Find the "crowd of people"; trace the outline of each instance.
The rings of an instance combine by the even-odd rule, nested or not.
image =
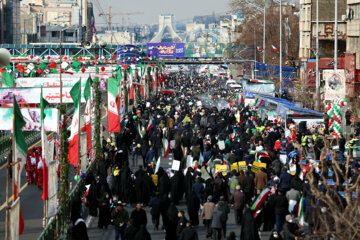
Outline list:
[[[331,147],[322,128],[313,128],[311,133],[289,130],[298,128],[294,123],[276,120],[270,121],[266,116],[261,117],[257,108],[245,104],[233,94],[231,90],[224,89],[221,80],[210,82],[206,77],[194,74],[190,75],[177,73],[167,76],[167,87],[177,90],[174,95],[158,93],[149,100],[140,102],[123,119],[120,133],[103,140],[104,157],[100,160],[98,171],[87,176],[86,182],[90,187],[85,199],[90,215],[98,217],[98,228],[103,229],[112,224],[115,229],[115,239],[130,240],[151,239],[148,229],[146,208],[150,209],[153,231],[165,230],[165,239],[174,240],[185,240],[198,239],[198,230],[203,227],[206,232],[206,238],[219,239],[260,239],[259,231],[271,232],[270,239],[301,239],[305,236],[312,236],[322,230],[323,224],[318,216],[326,213],[327,205],[313,193],[313,187],[325,194],[328,189],[324,185],[323,181],[330,176],[329,172],[336,171],[343,174],[332,174],[339,192],[344,179],[337,179],[348,172],[349,183],[354,184],[358,181],[359,165],[355,159],[351,157],[351,166],[346,166],[343,161],[339,161],[339,169],[331,168],[331,161],[338,161],[334,151],[330,153]],[[170,141],[173,159],[181,162],[179,170],[167,169],[158,166],[158,160],[163,154],[164,140]],[[230,213],[234,213],[234,221],[239,227],[237,232],[226,232]],[[228,165],[227,171],[216,171],[215,164]],[[232,168],[231,166],[245,161],[244,167]],[[255,162],[265,163],[262,168],[255,168]],[[75,210],[74,226],[80,215]],[[228,105],[219,107],[218,101],[225,101]],[[304,219],[298,213],[302,208]],[[329,225],[334,223],[329,215]],[[316,146],[314,151],[309,145]],[[193,160],[188,164],[189,156]],[[281,155],[286,156],[284,161]],[[314,135],[308,138],[302,137]]]

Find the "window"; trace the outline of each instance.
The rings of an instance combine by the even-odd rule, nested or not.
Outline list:
[[[64,32],[64,35],[67,37],[73,37],[74,36],[74,32],[70,31],[72,32]]]
[[[59,32],[57,31],[52,31],[51,34],[52,37],[55,38],[59,37]]]

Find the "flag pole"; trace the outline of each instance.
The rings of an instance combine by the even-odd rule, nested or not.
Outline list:
[[[8,240],[9,238],[9,232],[8,234],[9,226],[9,212],[10,208],[9,203],[9,183],[10,167],[10,157],[8,157],[7,160],[7,169],[6,188],[6,213],[5,232],[5,240]],[[14,115],[15,111],[14,107],[15,99],[15,94],[13,97],[13,120],[12,145],[12,159],[16,158],[15,157],[15,132],[14,134],[15,126],[15,119]]]
[[[91,81],[89,81],[90,93],[89,98],[90,104],[89,109],[90,125],[89,129],[90,139],[90,146],[89,159],[91,159],[93,149],[92,146],[92,141],[93,143],[92,138],[92,103],[91,99],[92,93],[91,85]],[[91,76],[89,73],[89,77],[91,78]],[[87,162],[88,164],[88,161]],[[86,167],[87,169],[87,166]]]
[[[41,155],[42,161],[44,161],[44,157],[45,155],[44,150],[45,152],[44,140],[45,142],[43,131],[43,120],[41,119],[42,123],[41,121],[41,143],[42,151]],[[47,222],[46,206],[47,202],[45,198],[43,201],[43,214],[45,221],[44,228],[46,228]],[[41,86],[41,92],[43,92],[43,86]],[[43,172],[44,170],[44,164],[43,166]],[[43,174],[43,180],[44,178],[44,172]],[[44,188],[44,185],[43,183],[43,187]],[[43,191],[45,190],[43,189]]]
[[[80,116],[81,100],[81,78],[80,76],[79,93],[79,100],[78,122],[78,171],[79,177],[81,174],[81,149],[80,145],[81,133],[81,121]]]

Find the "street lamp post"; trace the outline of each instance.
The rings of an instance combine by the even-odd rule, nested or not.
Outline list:
[[[281,98],[282,90],[282,0],[280,0],[280,9],[279,7],[280,15],[280,65],[279,63],[280,70],[279,68],[280,73],[280,77],[279,81],[280,81],[279,93],[279,97]]]
[[[315,107],[317,111],[319,111],[320,105],[320,83],[319,64],[319,5],[318,0],[316,0],[316,100]]]

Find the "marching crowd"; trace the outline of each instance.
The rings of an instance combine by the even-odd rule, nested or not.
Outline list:
[[[98,171],[87,175],[86,182],[90,186],[85,198],[90,215],[98,217],[98,226],[101,230],[112,224],[115,229],[115,239],[141,240],[152,239],[148,231],[149,225],[155,230],[165,230],[165,239],[173,239],[185,240],[198,239],[198,229],[204,226],[207,238],[217,239],[260,239],[259,230],[271,232],[270,239],[301,239],[322,231],[323,224],[318,216],[326,213],[327,206],[322,200],[315,197],[311,189],[314,187],[324,194],[327,190],[322,177],[333,171],[346,172],[346,166],[351,169],[348,174],[349,182],[354,184],[358,181],[359,167],[358,162],[351,157],[351,167],[340,161],[340,169],[332,169],[330,161],[336,161],[337,157],[331,151],[331,143],[323,136],[330,134],[326,128],[312,128],[310,133],[300,131],[294,123],[268,120],[266,116],[261,117],[257,108],[246,105],[229,90],[223,89],[221,81],[211,82],[200,75],[174,74],[167,76],[167,87],[179,90],[173,95],[159,93],[147,102],[141,102],[124,117],[121,133],[103,140],[103,157],[100,161]],[[179,171],[159,167],[158,158],[164,154],[165,140],[170,142],[173,159],[181,162]],[[72,207],[72,217],[74,224],[73,239],[87,239],[86,229],[78,227],[80,217],[78,208]],[[231,211],[234,213],[234,221],[239,227],[237,232],[227,232],[227,225]],[[228,165],[227,171],[216,171],[215,164]],[[225,107],[214,107],[221,98],[229,104]],[[147,222],[146,208],[150,208],[152,223]],[[232,168],[240,162],[246,162],[242,167]],[[316,166],[311,158],[321,161]],[[287,156],[285,161],[281,159],[280,155]],[[329,226],[333,223],[329,215]],[[185,204],[185,211],[179,209]],[[335,186],[340,190],[342,184]],[[189,156],[193,160],[188,164]],[[257,163],[263,163],[259,169]],[[334,182],[341,182],[338,178]],[[307,139],[303,136],[312,136]]]

